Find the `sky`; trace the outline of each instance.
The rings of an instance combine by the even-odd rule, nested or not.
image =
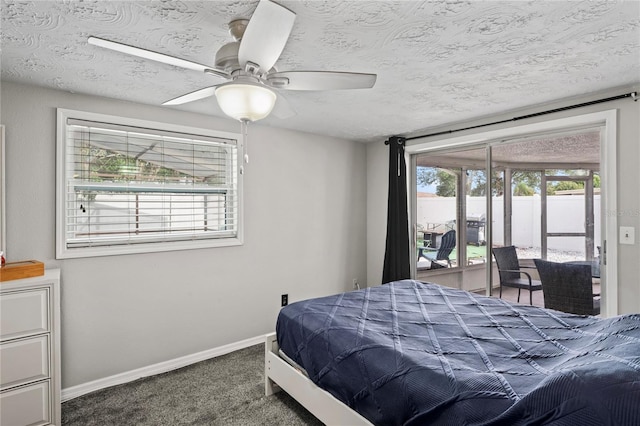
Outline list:
[[[428,186],[422,185],[418,185],[417,187],[417,191],[419,192],[436,193],[436,186],[434,185],[426,185]]]

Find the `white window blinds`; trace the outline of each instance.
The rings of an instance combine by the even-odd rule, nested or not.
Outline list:
[[[197,129],[190,133],[75,118],[67,115],[63,120],[64,132],[63,179],[64,243],[63,252],[90,252],[92,248],[102,255],[111,247],[138,247],[135,251],[158,251],[158,243],[166,250],[178,248],[167,244],[209,240],[237,239],[239,230],[238,147],[237,139],[198,134]]]

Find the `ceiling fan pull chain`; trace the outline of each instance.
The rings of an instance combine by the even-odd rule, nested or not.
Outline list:
[[[248,125],[249,121],[247,120],[242,120],[241,123],[241,129],[243,140],[244,161],[245,165],[249,163],[248,146]]]

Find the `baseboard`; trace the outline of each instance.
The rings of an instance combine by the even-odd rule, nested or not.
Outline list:
[[[258,344],[263,344],[265,340],[265,336],[261,335],[255,337],[181,357],[111,376],[63,389],[61,392],[61,400],[64,402],[98,390],[133,381],[137,379],[167,372],[198,362],[226,354]]]

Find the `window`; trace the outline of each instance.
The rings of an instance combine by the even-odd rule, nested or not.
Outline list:
[[[242,244],[241,201],[241,179],[238,161],[239,137],[235,134],[66,110],[58,110],[57,258],[66,258],[235,245]]]

